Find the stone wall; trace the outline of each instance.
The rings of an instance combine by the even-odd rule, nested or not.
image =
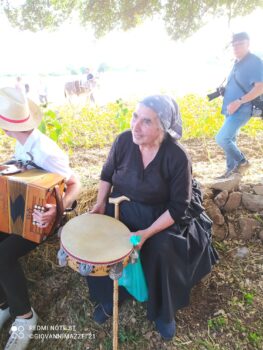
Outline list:
[[[239,239],[248,240],[255,236],[259,238],[263,241],[263,184],[241,184],[241,176],[238,174],[234,174],[231,178],[222,180],[207,184],[205,188],[203,188],[204,196],[204,206],[208,215],[213,221],[213,233],[220,241],[228,238],[233,239]]]

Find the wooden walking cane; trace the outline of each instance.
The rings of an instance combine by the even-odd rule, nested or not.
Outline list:
[[[118,280],[117,273],[115,279],[114,277],[113,301],[113,350],[117,350],[118,348]],[[119,204],[123,201],[125,200],[130,201],[130,199],[125,196],[119,196],[121,197],[113,198],[109,198],[109,203],[114,204],[114,215],[115,219],[119,220]]]

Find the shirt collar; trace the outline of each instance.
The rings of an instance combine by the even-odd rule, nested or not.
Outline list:
[[[38,129],[34,129],[30,135],[28,137],[25,143],[23,144],[25,145],[22,145],[19,143],[25,150],[30,150],[32,146],[38,137],[39,135],[39,131]]]
[[[235,65],[238,65],[242,63],[248,59],[251,55],[251,54],[249,51],[241,60],[237,60],[236,58],[235,63]]]

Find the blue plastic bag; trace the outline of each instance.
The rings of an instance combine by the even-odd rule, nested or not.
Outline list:
[[[119,280],[119,285],[125,287],[130,294],[137,300],[141,302],[147,301],[148,299],[148,290],[143,270],[140,258],[140,252],[139,255],[137,262],[133,264],[130,263],[124,268],[123,273],[120,279]],[[132,236],[131,238],[131,242],[135,245],[139,244],[138,236]]]

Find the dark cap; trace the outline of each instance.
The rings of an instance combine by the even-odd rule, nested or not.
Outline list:
[[[233,34],[231,43],[236,42],[238,41],[249,40],[249,37],[247,33],[245,32],[241,32],[239,33]]]

